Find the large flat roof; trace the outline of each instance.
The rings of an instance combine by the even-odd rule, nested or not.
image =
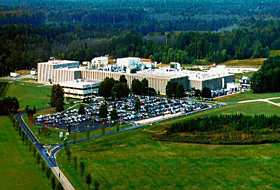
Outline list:
[[[55,65],[64,64],[75,63],[79,63],[79,61],[75,61],[65,60],[50,60],[47,62],[42,62],[37,64],[44,64]]]
[[[215,69],[210,70],[206,71],[201,71],[183,70],[179,70],[167,68],[163,67],[165,68],[153,69],[148,69],[137,71],[137,72],[133,74],[129,73],[117,72],[108,71],[96,70],[88,70],[91,71],[101,72],[114,73],[118,73],[126,75],[137,76],[151,77],[160,78],[171,79],[175,78],[188,77],[189,80],[202,81],[210,80],[223,77],[234,76],[234,74],[229,73],[227,70]],[[78,68],[59,68],[59,70],[82,71],[87,69],[85,67],[81,68],[82,67]]]
[[[152,76],[166,78],[171,78],[188,77],[190,81],[191,80],[202,81],[225,77],[229,76],[233,76],[235,75],[224,71],[218,72],[200,71],[182,70],[176,71],[178,70],[164,68],[163,69],[145,70],[139,71],[135,74],[137,75],[146,76]]]
[[[64,82],[59,83],[60,85],[60,86],[72,88],[83,88],[93,86],[98,86],[100,82],[101,81],[95,80],[88,80],[84,81],[80,79],[77,80]]]

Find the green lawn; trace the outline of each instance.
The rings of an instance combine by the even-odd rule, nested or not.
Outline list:
[[[86,173],[90,172],[94,179],[97,179],[101,185],[101,189],[226,189],[230,188],[237,189],[279,189],[280,185],[279,178],[280,156],[279,152],[280,144],[275,144],[235,146],[200,145],[180,143],[151,141],[149,137],[156,132],[161,132],[163,126],[166,126],[185,117],[147,127],[100,138],[93,141],[81,143],[71,147],[72,157],[77,156],[79,160],[83,160],[86,164]],[[239,104],[215,109],[189,116],[188,118],[198,117],[209,115],[233,113],[254,114],[280,115],[280,109],[276,106],[262,102],[255,103]],[[77,189],[86,189],[85,178],[81,179],[79,170],[75,176],[73,168],[73,163],[65,161],[66,157],[64,149],[58,159],[59,166],[61,166],[70,180]]]
[[[48,104],[50,100],[51,86],[46,86],[38,84],[32,83],[21,82],[17,82],[17,84],[14,83],[10,84],[8,90],[6,91],[5,96],[9,96],[18,98],[20,104],[20,108],[25,108],[28,104],[32,109],[34,105],[35,106],[39,109],[39,108],[43,108],[48,107]]]
[[[280,103],[280,98],[278,99],[269,100],[275,103]]]
[[[269,57],[274,57],[280,55],[280,50],[270,50]]]
[[[221,102],[235,102],[247,100],[260,99],[275,97],[280,97],[280,93],[254,93],[251,91],[253,90],[241,93],[228,96],[223,97],[218,100]]]
[[[3,190],[18,189],[22,190],[26,189],[43,190],[51,189],[51,185],[46,185],[48,184],[47,179],[45,176],[45,172],[41,172],[41,166],[38,166],[34,161],[32,154],[28,152],[28,147],[24,146],[18,137],[17,133],[12,127],[8,117],[0,116],[0,162],[0,189]]]

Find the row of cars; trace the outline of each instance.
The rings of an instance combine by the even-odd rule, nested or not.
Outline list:
[[[127,120],[136,120],[149,118],[169,114],[173,114],[177,113],[182,112],[186,113],[195,110],[207,108],[209,107],[207,104],[203,103],[199,103],[191,101],[185,101],[179,100],[169,99],[158,97],[141,96],[139,97],[129,96],[131,97],[125,98],[120,99],[122,100],[116,102],[111,104],[115,104],[116,109],[117,108],[119,117],[126,121]],[[138,97],[139,101],[140,105],[139,110],[138,109],[136,113],[135,107],[136,101]]]
[[[79,114],[78,109],[74,109],[66,111],[62,113],[58,113],[38,116],[34,122],[38,125],[44,125],[56,127],[61,128],[68,128],[70,124],[70,126],[98,126],[102,124],[110,124],[114,121],[110,121],[110,112],[114,109],[116,109],[118,113],[118,121],[123,122],[133,121],[150,118],[158,116],[162,116],[168,114],[173,114],[181,112],[190,112],[195,110],[204,109],[210,107],[207,104],[190,101],[177,100],[158,97],[141,96],[137,97],[133,96],[130,96],[126,98],[121,98],[120,100],[116,101],[109,102],[101,101],[100,102],[96,101],[85,108],[85,114]],[[103,120],[104,119],[98,117],[100,105],[106,103],[108,111],[107,119]],[[136,109],[136,101],[139,106]]]

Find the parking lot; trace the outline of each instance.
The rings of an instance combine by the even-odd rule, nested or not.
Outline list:
[[[180,113],[186,113],[204,109],[209,107],[209,105],[192,101],[177,100],[173,99],[168,99],[160,97],[156,97],[142,96],[138,97],[132,96],[127,97],[129,98],[123,98],[117,101],[107,102],[107,107],[109,113],[115,108],[117,109],[119,118],[117,119],[121,123],[127,123],[156,117],[161,116],[170,115]],[[85,114],[79,114],[77,109],[68,110],[62,113],[58,113],[38,116],[35,120],[35,124],[41,126],[46,126],[53,127],[66,130],[70,127],[71,131],[78,132],[85,132],[87,129],[94,130],[101,128],[102,123],[107,127],[114,126],[116,121],[111,121],[108,113],[107,119],[103,119],[98,117],[99,109],[100,105],[106,101],[96,102],[98,101],[92,103],[85,107]],[[137,112],[135,109],[135,105],[137,98],[139,98],[140,104],[140,108]]]

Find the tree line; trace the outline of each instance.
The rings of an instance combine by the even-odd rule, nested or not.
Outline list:
[[[275,56],[277,57],[273,57],[266,60],[260,70],[253,74],[253,75],[250,80],[251,80],[251,88],[252,88],[254,92],[258,93],[275,92],[280,92],[280,56]]]
[[[99,84],[98,93],[105,98],[109,98],[110,97],[114,98],[114,99],[123,97],[127,97],[129,93],[129,89],[127,83],[127,81],[124,75],[121,75],[119,80],[114,80],[113,78],[109,78],[107,77]]]
[[[167,134],[177,133],[184,132],[204,132],[209,131],[216,132],[222,130],[227,125],[230,130],[242,131],[249,133],[253,133],[254,130],[271,129],[273,130],[280,129],[280,117],[275,115],[274,116],[256,115],[252,116],[240,114],[235,114],[233,115],[226,115],[212,116],[200,118],[186,120],[182,122],[178,123],[179,122],[173,123],[171,127],[167,129]]]
[[[124,31],[105,29],[100,26],[93,27],[89,26],[54,26],[10,25],[0,26],[0,46],[1,50],[0,55],[0,75],[4,76],[8,75],[10,71],[14,71],[20,69],[36,67],[38,62],[47,61],[49,57],[53,56],[59,59],[67,59],[81,61],[89,61],[94,57],[109,54],[111,58],[115,58],[131,56],[149,58],[157,62],[167,63],[175,61],[184,64],[198,63],[197,60],[203,59],[207,62],[213,62],[220,63],[228,60],[237,59],[243,59],[263,57],[268,57],[270,49],[280,49],[280,29],[279,25],[268,26],[260,29],[239,29],[228,32],[221,32],[217,33],[209,32],[172,32],[160,34],[151,34],[149,39],[134,30]],[[166,40],[158,41],[157,37],[161,37]]]
[[[91,184],[92,184],[93,180],[90,172],[88,172],[86,176],[84,175],[86,171],[86,165],[85,161],[81,158],[80,157],[80,161],[77,156],[73,156],[72,159],[71,158],[71,151],[67,145],[67,142],[64,146],[65,150],[66,158],[68,162],[68,163],[72,164],[74,169],[74,173],[75,175],[79,172],[82,180],[80,181],[84,181],[88,186],[88,189]],[[94,188],[95,190],[99,190],[100,188],[100,184],[98,180],[94,180]],[[71,163],[71,160],[72,160],[73,163]]]

